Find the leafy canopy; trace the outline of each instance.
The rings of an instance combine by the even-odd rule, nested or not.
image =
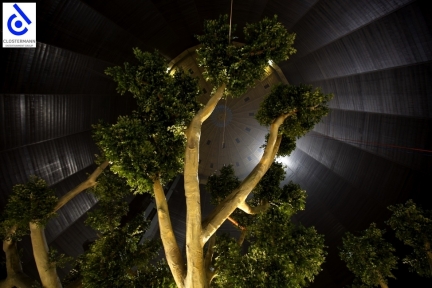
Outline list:
[[[404,204],[398,204],[393,206],[389,206],[388,209],[392,211],[392,215],[386,223],[395,231],[396,237],[406,245],[413,247],[413,252],[402,260],[404,264],[408,264],[411,272],[416,272],[421,276],[432,277],[431,265],[432,263],[432,254],[430,248],[432,237],[432,211],[428,210],[424,210],[413,202],[413,200],[409,200]]]
[[[361,232],[359,236],[355,236],[349,232],[346,233],[343,239],[343,246],[340,250],[340,257],[346,264],[349,270],[355,274],[358,278],[355,282],[361,282],[367,285],[375,286],[382,282],[387,283],[387,277],[395,278],[391,271],[391,270],[396,269],[397,263],[397,258],[393,253],[395,250],[392,245],[384,240],[383,236],[384,230],[377,229],[375,223],[372,223],[369,228]]]
[[[228,38],[229,32],[228,15],[222,15],[218,19],[205,21],[204,28],[204,34],[197,37],[202,46],[197,51],[199,64],[206,68],[202,76],[216,88],[225,83],[227,88],[227,93],[233,97],[238,97],[245,93],[248,88],[254,85],[255,81],[262,78],[265,72],[265,68],[269,65],[269,61],[279,62],[287,59],[297,51],[292,47],[295,37],[295,33],[288,33],[284,26],[277,20],[277,16],[270,18],[265,18],[259,22],[251,24],[246,24],[243,30],[244,38],[244,44],[233,43]],[[234,24],[232,30],[233,35],[236,28]]]
[[[217,275],[214,281],[215,287],[303,287],[308,285],[321,270],[320,266],[324,261],[326,253],[324,249],[324,238],[313,227],[307,228],[300,224],[294,224],[291,220],[292,215],[299,211],[304,209],[306,194],[298,185],[291,182],[280,189],[280,182],[286,178],[282,163],[274,162],[253,191],[253,197],[247,201],[253,207],[269,203],[269,208],[262,213],[255,215],[249,215],[238,209],[230,216],[239,224],[239,228],[246,231],[246,248],[241,246],[235,239],[227,235],[222,235],[217,237],[215,249],[216,255],[214,266]],[[213,203],[218,204],[221,198],[239,186],[240,182],[234,174],[234,170],[231,165],[222,167],[219,174],[214,174],[209,177],[206,187],[211,194]]]
[[[14,186],[5,208],[3,215],[2,229],[3,237],[8,237],[8,230],[13,226],[17,227],[16,234],[12,236],[19,238],[29,233],[29,223],[32,222],[40,226],[45,226],[49,220],[55,216],[54,208],[58,201],[54,191],[48,187],[46,181],[36,176],[31,176],[26,184],[18,184]]]
[[[169,74],[166,60],[156,51],[153,53],[143,52],[136,47],[133,51],[138,62],[135,66],[125,62],[124,67],[115,66],[106,70],[106,74],[111,76],[118,84],[117,90],[122,94],[130,92],[137,101],[138,109],[130,116],[120,116],[116,124],[110,125],[102,123],[95,125],[94,138],[106,157],[111,163],[111,170],[127,180],[128,185],[140,192],[146,192],[151,191],[152,179],[161,177],[166,181],[182,172],[185,141],[184,131],[191,120],[201,106],[197,101],[197,97],[200,93],[197,79],[191,77],[190,73],[177,68],[173,74]]]
[[[90,190],[99,200],[97,209],[89,214],[86,224],[98,231],[99,238],[91,244],[89,249],[77,260],[76,267],[68,277],[67,282],[72,282],[80,277],[84,288],[115,287],[167,287],[172,284],[173,280],[168,267],[164,261],[156,261],[161,245],[158,240],[148,240],[141,241],[142,237],[149,225],[143,214],[139,214],[129,222],[122,225],[122,217],[128,213],[129,207],[126,200],[131,193],[125,180],[109,171],[104,171],[98,179],[98,184]]]

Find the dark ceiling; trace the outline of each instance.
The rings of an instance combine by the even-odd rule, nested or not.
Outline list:
[[[306,210],[296,218],[308,225],[313,225],[326,236],[329,254],[324,269],[312,287],[343,287],[353,279],[339,259],[336,251],[344,232],[365,229],[372,220],[384,228],[382,223],[389,215],[386,206],[412,199],[431,209],[430,199],[432,170],[432,18],[426,1],[386,0],[234,0],[233,21],[240,28],[246,24],[276,14],[289,31],[297,33],[295,48],[299,51],[290,60],[279,65],[288,81],[293,84],[308,83],[336,94],[330,104],[331,112],[307,135],[298,141],[297,148],[287,161],[287,179],[299,183],[309,194]],[[132,59],[131,47],[149,50],[157,49],[169,59],[198,44],[193,35],[201,34],[203,19],[210,19],[229,12],[230,1],[190,0],[162,0],[158,1],[130,0],[103,1],[99,0],[37,1],[37,49],[1,49],[0,138],[0,209],[4,206],[13,185],[26,181],[28,175],[35,174],[44,178],[62,195],[85,178],[93,168],[93,159],[97,150],[91,138],[91,125],[99,119],[115,121],[117,115],[129,113],[135,107],[130,97],[121,97],[115,93],[115,84],[103,72],[105,68]],[[82,251],[82,243],[95,235],[83,223],[84,213],[97,202],[91,195],[83,194],[67,205],[47,227],[48,242],[62,252],[75,255]],[[401,266],[397,281],[390,282],[390,287],[405,287],[421,280],[415,276],[405,275]],[[24,262],[31,264],[28,248],[24,253]]]

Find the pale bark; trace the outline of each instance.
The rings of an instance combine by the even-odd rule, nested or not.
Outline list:
[[[378,273],[377,271],[378,277],[378,281],[381,288],[388,288],[388,285],[385,283],[384,278],[379,271]]]
[[[244,201],[245,202],[240,203],[238,207],[236,207],[248,214],[252,215],[259,214],[266,211],[270,206],[269,202],[267,201],[263,201],[263,203],[261,205],[257,206],[254,207],[249,205],[249,204]]]
[[[62,286],[56,272],[56,268],[55,263],[50,263],[49,260],[48,247],[44,231],[44,227],[36,225],[36,223],[30,222],[30,233],[34,257],[38,271],[43,287],[52,288],[61,288]]]
[[[185,287],[184,284],[184,280],[186,273],[184,261],[181,252],[179,248],[173,231],[171,222],[169,214],[168,205],[166,200],[164,191],[159,179],[154,180],[153,186],[159,223],[160,232],[161,238],[166,256],[167,262],[170,268],[171,272],[178,287],[181,288]]]
[[[379,280],[379,284],[381,288],[388,288],[388,286],[383,280]]]
[[[33,280],[23,273],[22,267],[17,247],[17,243],[10,236],[14,234],[16,230],[16,226],[14,226],[9,230],[7,240],[3,240],[3,251],[5,252],[6,260],[7,278],[0,282],[0,288],[6,287],[8,288],[16,286],[20,288],[30,288],[33,282]]]
[[[425,248],[427,256],[429,266],[431,275],[432,275],[432,253],[430,245],[430,242],[426,240],[425,243]]]
[[[295,111],[291,113],[279,116],[270,126],[270,134],[268,140],[268,142],[263,155],[260,161],[246,178],[242,182],[238,188],[237,188],[231,193],[216,207],[203,223],[203,229],[202,238],[204,243],[208,240],[231,214],[240,204],[244,202],[253,189],[258,183],[270,167],[277,152],[282,138],[278,133],[279,128],[287,117],[295,113]]]
[[[199,146],[202,124],[211,114],[219,101],[222,97],[225,89],[225,83],[219,87],[214,95],[210,99],[203,109],[202,109],[195,115],[188,128],[186,134],[187,138],[187,142],[185,154],[184,177],[184,183],[187,210],[186,219],[186,246],[187,268],[187,273],[185,281],[185,286],[189,288],[197,288],[208,287],[208,283],[204,265],[203,248],[204,244],[201,240],[202,229],[201,224],[202,219],[201,214],[200,194],[198,173],[199,157]]]
[[[58,211],[61,208],[72,199],[83,191],[96,185],[96,180],[107,166],[108,166],[110,162],[106,161],[101,164],[101,165],[97,167],[93,173],[84,181],[70,191],[64,195],[58,200],[57,204],[54,209],[54,212]]]

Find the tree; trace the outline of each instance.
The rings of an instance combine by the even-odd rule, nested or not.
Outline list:
[[[396,269],[397,262],[397,258],[393,253],[395,250],[392,245],[384,240],[383,237],[384,230],[381,230],[376,227],[375,223],[372,223],[369,228],[361,232],[359,236],[356,236],[348,232],[345,235],[343,239],[343,246],[341,249],[340,256],[343,261],[345,261],[349,270],[354,273],[357,278],[354,282],[354,287],[374,287],[379,285],[382,288],[387,288],[387,278],[390,277],[395,278],[391,271],[391,270]]]
[[[202,46],[197,50],[199,63],[204,68],[203,77],[214,86],[212,97],[205,105],[200,105],[195,98],[201,93],[196,81],[190,74],[179,68],[171,75],[165,61],[157,52],[151,53],[133,49],[138,62],[137,66],[125,63],[124,67],[115,67],[107,69],[106,73],[114,78],[118,85],[117,89],[122,94],[130,92],[138,102],[138,109],[130,116],[120,117],[115,125],[96,124],[95,140],[110,162],[112,171],[125,178],[128,184],[141,193],[149,192],[155,197],[163,246],[168,264],[178,287],[209,287],[212,277],[210,266],[211,262],[204,254],[204,246],[222,224],[238,208],[246,212],[246,199],[270,167],[280,147],[284,147],[282,154],[292,148],[294,141],[312,128],[328,111],[326,104],[331,96],[309,86],[303,85],[297,86],[281,85],[272,90],[262,103],[257,119],[263,125],[270,126],[263,157],[237,188],[233,188],[206,219],[202,219],[198,176],[199,146],[202,124],[211,114],[220,99],[224,96],[237,97],[264,75],[265,68],[270,60],[277,62],[287,59],[295,50],[292,46],[295,35],[288,33],[276,17],[263,20],[255,24],[247,24],[244,30],[244,45],[234,45],[229,38],[227,16],[205,22],[204,34],[197,37]],[[168,206],[161,185],[178,173],[184,173],[187,211],[186,220],[186,260],[185,262],[176,241],[170,220]],[[211,247],[207,255],[213,255]]]
[[[87,180],[81,183],[58,200],[53,190],[48,188],[47,183],[42,179],[35,176],[30,177],[28,183],[15,185],[4,212],[2,216],[1,227],[1,237],[3,241],[3,249],[6,255],[7,278],[0,282],[0,287],[10,288],[11,287],[32,287],[34,280],[23,273],[17,246],[17,242],[24,236],[30,234],[34,257],[41,281],[44,287],[62,287],[56,272],[56,267],[62,264],[61,257],[56,257],[54,251],[49,251],[44,232],[44,228],[49,219],[53,218],[56,212],[77,195],[88,188],[93,187],[96,183],[96,179],[108,165],[107,160],[99,165],[93,173],[89,176]]]
[[[152,239],[141,239],[148,226],[143,214],[138,214],[130,221],[122,224],[122,218],[127,215],[129,208],[126,198],[131,192],[124,179],[120,178],[111,172],[105,170],[98,181],[98,185],[92,188],[92,192],[98,199],[98,209],[89,213],[86,223],[97,231],[99,237],[90,246],[89,250],[79,257],[75,267],[64,284],[80,282],[84,288],[114,287],[168,287],[173,281],[167,265],[164,261],[156,261],[161,246],[158,240]]]
[[[417,272],[420,276],[431,277],[432,275],[432,253],[431,249],[432,231],[432,211],[428,210],[424,210],[416,205],[412,200],[408,200],[405,204],[398,204],[393,206],[389,206],[388,209],[392,211],[392,215],[386,223],[395,231],[396,237],[406,245],[411,246],[413,250],[412,254],[405,257],[402,261],[410,266],[410,272]]]
[[[237,242],[227,235],[218,236],[214,242],[215,260],[212,267],[215,287],[303,287],[312,282],[314,278],[321,270],[320,266],[324,261],[324,241],[323,236],[318,234],[313,227],[307,228],[300,224],[294,224],[291,220],[292,215],[305,208],[306,193],[297,185],[291,182],[282,188],[278,185],[286,177],[282,164],[274,162],[258,184],[253,190],[253,198],[246,201],[243,206],[247,213],[237,209],[228,219],[242,232]],[[232,166],[224,166],[220,171],[220,175],[215,174],[210,176],[206,186],[212,197],[212,202],[217,205],[230,191],[238,187],[241,183],[235,176]]]
[[[88,179],[59,199],[41,178],[31,178],[29,183],[15,186],[3,216],[2,227],[3,245],[7,260],[8,278],[1,283],[0,287],[30,287],[31,282],[21,270],[16,243],[23,235],[30,233],[35,260],[43,287],[62,287],[55,270],[58,262],[48,250],[43,228],[52,216],[74,197],[86,189],[96,185],[96,180],[109,163],[112,174],[106,173],[94,190],[100,200],[101,209],[90,216],[88,223],[98,230],[100,237],[80,260],[76,272],[78,286],[96,287],[110,281],[108,285],[157,287],[171,284],[163,264],[147,265],[155,254],[149,252],[157,246],[150,241],[141,246],[136,243],[145,227],[142,217],[124,225],[119,224],[119,219],[127,210],[121,199],[126,191],[137,193],[150,193],[155,197],[161,237],[167,263],[177,287],[208,287],[216,274],[216,268],[220,276],[215,285],[221,285],[223,277],[241,286],[245,279],[236,277],[226,266],[236,262],[246,266],[243,275],[258,265],[264,265],[266,273],[252,279],[257,286],[282,284],[291,272],[297,275],[289,281],[290,288],[302,286],[313,280],[324,258],[322,237],[313,229],[291,223],[290,217],[304,205],[303,191],[293,183],[279,190],[280,169],[269,170],[276,155],[288,155],[295,147],[295,141],[310,130],[328,111],[326,104],[332,96],[306,85],[295,86],[278,85],[265,98],[257,115],[257,120],[269,129],[262,158],[246,178],[220,196],[213,211],[206,219],[202,219],[198,176],[199,146],[202,124],[211,114],[221,97],[238,97],[263,76],[269,61],[280,62],[296,52],[292,46],[295,35],[287,32],[276,16],[244,27],[244,44],[230,42],[226,15],[206,22],[203,35],[197,37],[202,46],[197,50],[199,63],[204,68],[203,77],[214,86],[210,100],[203,105],[196,101],[201,92],[197,80],[180,68],[170,74],[165,59],[156,51],[152,53],[133,50],[137,60],[136,66],[125,62],[124,67],[111,67],[105,71],[118,83],[117,89],[121,94],[132,93],[139,107],[131,115],[119,117],[117,123],[110,125],[101,122],[95,126],[94,138],[101,149],[105,160]],[[173,232],[163,185],[179,173],[184,173],[187,211],[186,220],[186,262],[180,251]],[[222,239],[216,244],[216,231],[232,214],[237,216],[237,208],[247,214],[260,214],[245,223],[242,243],[248,238],[249,247],[246,254],[240,253],[239,245]],[[306,269],[308,256],[316,262]],[[222,255],[233,255],[232,263]],[[267,245],[266,241],[279,244],[274,247]],[[115,255],[121,255],[121,261],[114,261]],[[253,191],[254,197],[249,201],[245,201]],[[266,190],[271,183],[272,190]]]

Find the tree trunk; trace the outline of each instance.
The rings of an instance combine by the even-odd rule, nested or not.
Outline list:
[[[61,288],[62,286],[56,272],[56,268],[55,264],[49,262],[48,247],[46,240],[44,231],[44,227],[40,227],[36,224],[30,221],[29,227],[30,225],[31,238],[33,253],[36,264],[43,287],[50,288]]]
[[[379,283],[380,287],[383,288],[388,288],[388,286],[384,281],[380,280]]]
[[[210,116],[219,100],[222,98],[225,88],[225,84],[223,84],[210,99],[204,108],[197,113],[191,122],[187,130],[187,144],[185,154],[184,177],[184,183],[187,210],[186,215],[186,246],[187,268],[187,273],[185,281],[185,287],[190,288],[201,288],[208,287],[209,283],[205,269],[203,249],[204,243],[201,236],[202,232],[201,221],[202,223],[199,182],[198,174],[199,156],[199,144],[200,140],[202,123]]]
[[[9,288],[13,287],[26,288],[30,288],[34,281],[23,273],[20,259],[17,247],[17,243],[10,238],[3,241],[3,251],[5,252],[6,260],[7,278],[0,282],[0,288]],[[16,228],[15,226],[10,229],[8,233],[9,236],[15,233]]]
[[[376,272],[378,273],[378,278],[379,284],[381,288],[388,288],[388,286],[385,282],[383,277],[382,276],[380,272]]]
[[[429,265],[430,271],[430,275],[432,275],[432,253],[430,245],[430,242],[426,240],[425,243],[425,248],[426,252]]]
[[[167,262],[170,268],[172,274],[176,283],[179,288],[184,288],[184,280],[186,273],[184,262],[182,255],[179,248],[173,231],[172,226],[170,219],[168,207],[164,192],[159,180],[154,180],[153,186],[157,210],[159,223],[160,231],[161,238],[166,256]]]

